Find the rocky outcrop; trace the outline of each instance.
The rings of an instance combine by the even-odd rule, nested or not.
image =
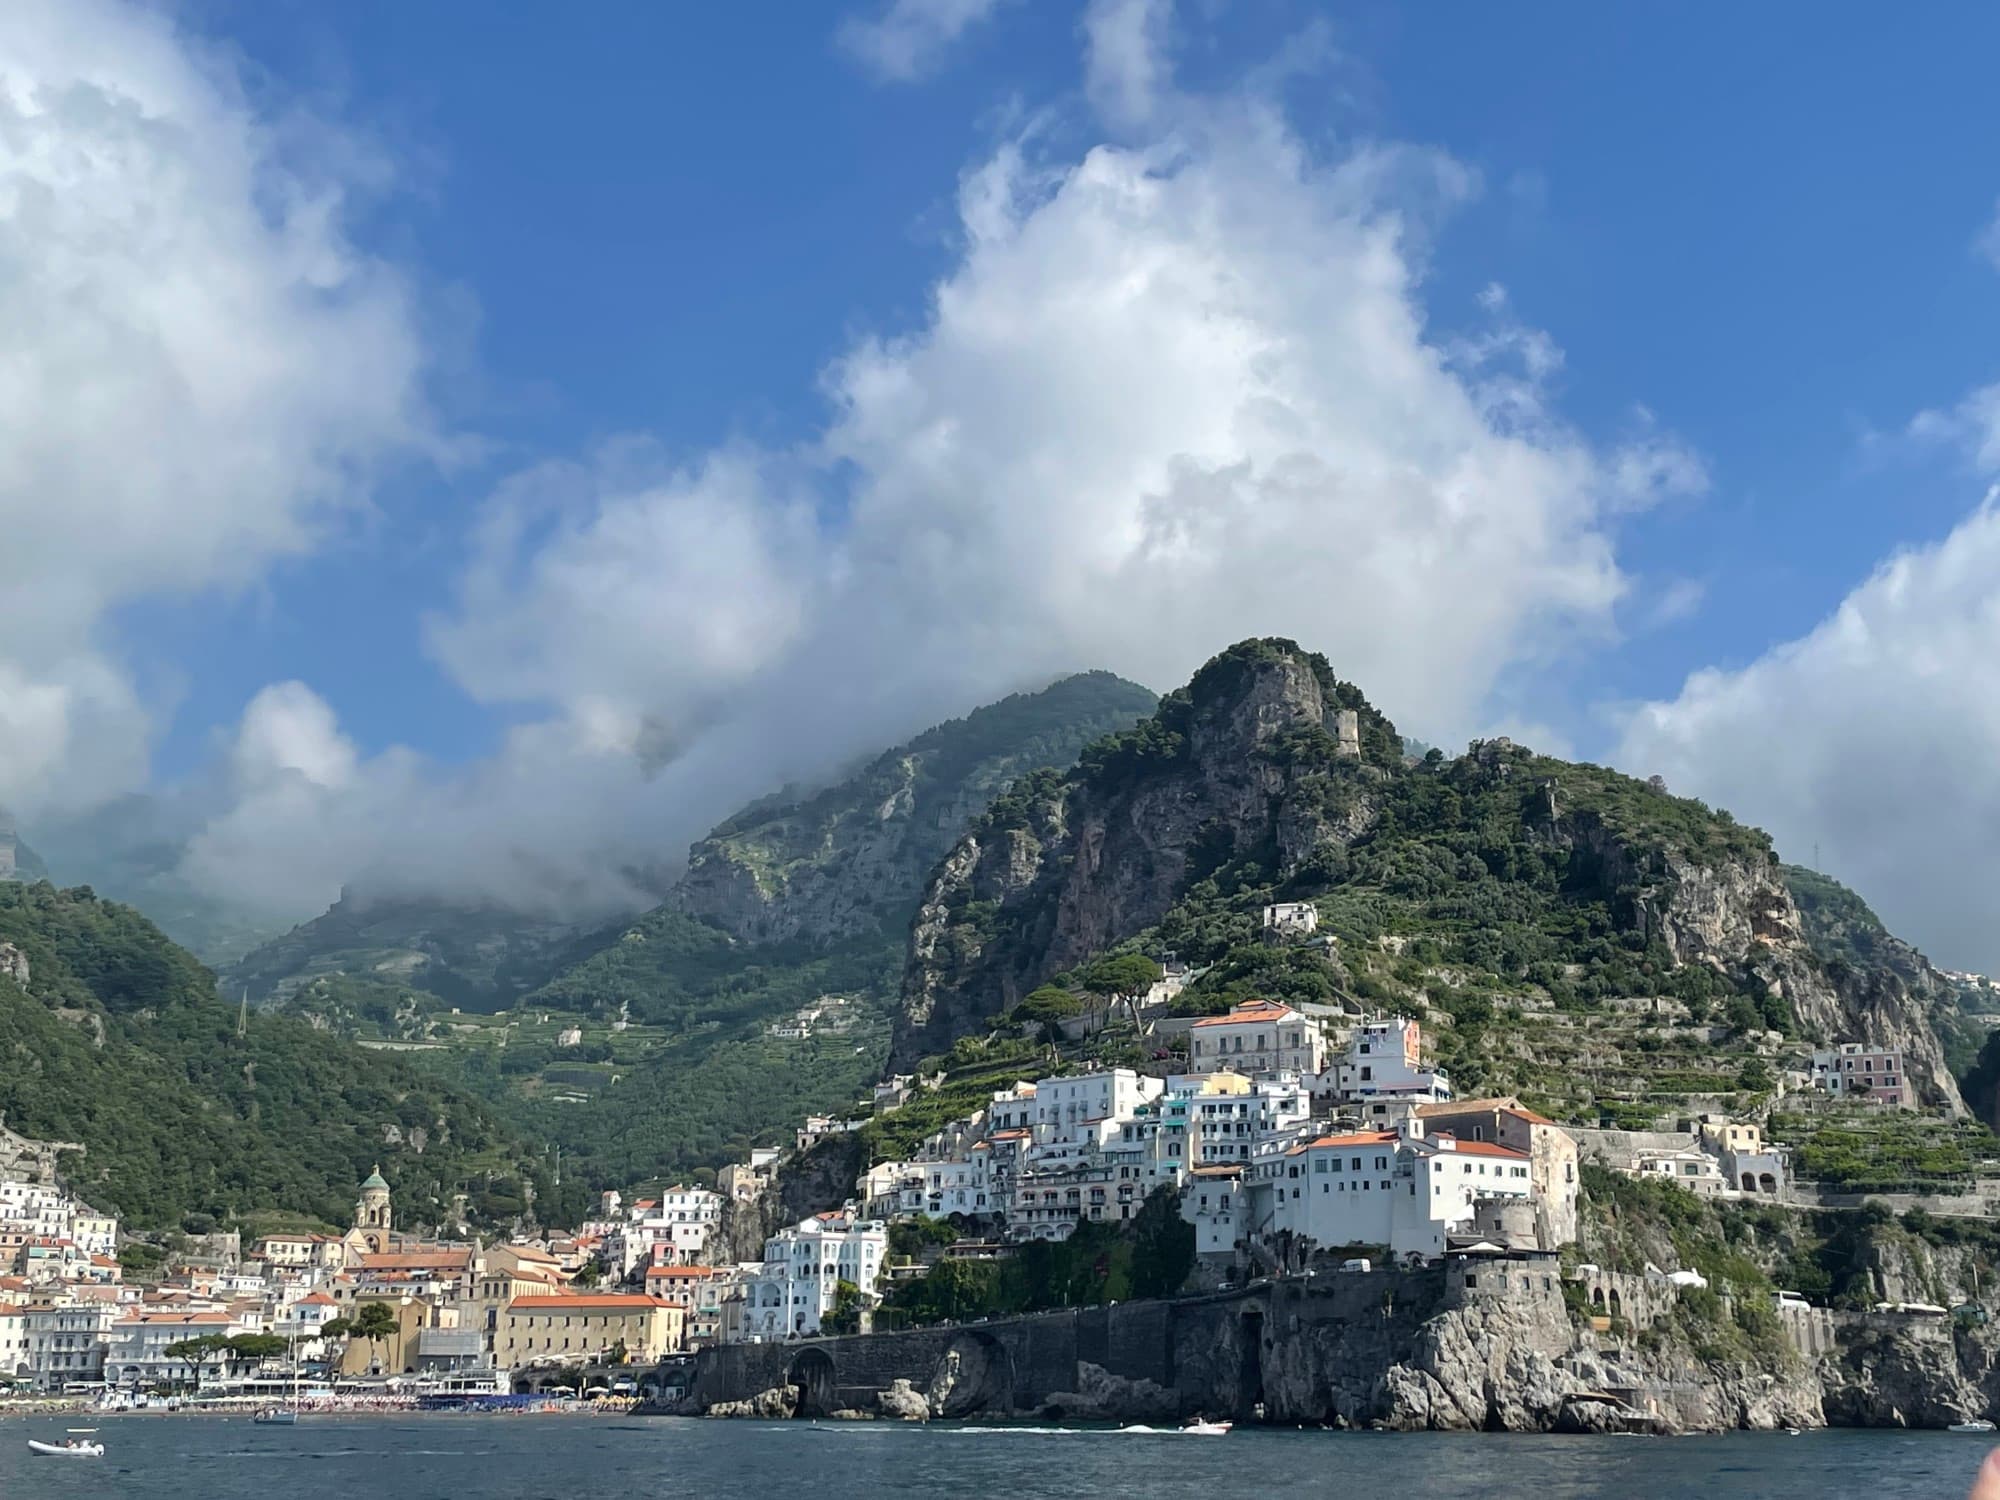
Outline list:
[[[1253,641],[1217,656],[1143,726],[1092,752],[1070,776],[1032,778],[1001,799],[958,841],[931,875],[913,924],[892,1066],[902,1067],[977,1029],[1048,977],[1158,921],[1192,881],[1233,860],[1254,856],[1279,880],[1363,833],[1375,814],[1373,788],[1400,760],[1400,739],[1355,687],[1336,680],[1324,660],[1284,641]],[[1343,715],[1351,744],[1359,753],[1342,751]]]
[[[29,985],[32,971],[27,956],[16,946],[10,943],[0,942],[0,974],[10,979],[25,992]]]
[[[799,1393],[797,1386],[786,1385],[767,1389],[743,1400],[719,1402],[707,1407],[705,1415],[726,1418],[784,1419],[792,1417],[796,1411]]]
[[[918,1392],[907,1378],[897,1378],[888,1388],[877,1393],[876,1400],[878,1411],[881,1416],[897,1420],[912,1421],[925,1421],[931,1417],[931,1408],[924,1394]]]
[[[1085,745],[1150,713],[1156,700],[1151,692],[1103,672],[1068,677],[1035,694],[1014,695],[884,753],[851,777],[807,796],[766,799],[727,821],[690,850],[689,867],[668,898],[668,905],[720,927],[744,942],[827,941],[905,924],[931,869],[993,797],[1016,778],[1040,768],[1068,766]]]
[[[1181,1415],[1182,1399],[1177,1391],[1145,1378],[1136,1379],[1115,1375],[1086,1360],[1077,1366],[1077,1390],[1048,1394],[1037,1410],[1037,1415],[1055,1420],[1088,1421],[1172,1422]]]

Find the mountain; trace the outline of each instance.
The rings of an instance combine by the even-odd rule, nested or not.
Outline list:
[[[993,795],[1026,771],[1068,765],[1084,745],[1152,713],[1157,695],[1106,672],[1089,672],[1064,679],[1039,692],[1012,695],[885,752],[849,779],[799,800],[766,799],[725,822],[691,850],[689,868],[666,903],[748,942],[823,941],[905,925],[926,875]]]
[[[35,838],[56,878],[69,885],[88,885],[104,896],[139,908],[171,938],[208,964],[223,964],[234,960],[283,929],[283,922],[247,912],[201,888],[181,873],[190,829],[184,818],[155,797],[128,793],[78,814],[44,817],[35,824]]]
[[[1086,749],[1070,772],[1028,776],[992,804],[931,874],[911,936],[890,1065],[900,1069],[988,1028],[1036,985],[1065,978],[1093,954],[1126,946],[1212,966],[1180,1003],[1214,1010],[1247,993],[1422,1016],[1461,1093],[1516,1091],[1570,1117],[1755,1086],[1779,1052],[1810,1037],[1900,1044],[1920,1093],[1938,1107],[1961,1107],[1922,985],[1897,970],[1903,949],[1836,957],[1819,952],[1766,835],[1659,784],[1539,755],[1503,739],[1476,743],[1465,756],[1407,759],[1393,725],[1320,657],[1284,640],[1251,640],[1217,655],[1147,721]],[[1314,901],[1320,930],[1310,943],[1265,943],[1260,908],[1272,899]]]
[[[504,1009],[603,942],[603,931],[594,924],[564,922],[498,907],[461,905],[445,901],[347,893],[321,916],[263,944],[222,971],[223,990],[232,996],[246,991],[254,1005],[281,1002],[318,979],[335,975],[382,982],[422,992],[441,1006],[488,1013]]]
[[[668,1034],[656,1054],[591,1103],[557,1105],[539,1123],[618,1181],[715,1160],[730,1149],[789,1130],[801,1115],[847,1105],[880,1071],[908,927],[928,872],[990,799],[1022,775],[1069,765],[1084,746],[1133,724],[1158,701],[1150,691],[1106,673],[1092,671],[986,706],[883,753],[842,781],[808,795],[768,797],[728,819],[691,850],[688,870],[662,907],[621,928],[589,955],[525,996],[522,1004],[661,1027]],[[829,994],[846,1000],[837,1020],[810,1037],[773,1038],[769,1027]]]
[[[582,1205],[557,1195],[534,1149],[521,1145],[487,1104],[384,1053],[367,1051],[290,1018],[241,1013],[217,999],[213,975],[137,912],[80,889],[62,891],[44,883],[0,885],[0,1045],[9,1063],[0,1073],[0,1114],[8,1126],[32,1137],[80,1143],[86,1154],[64,1159],[70,1182],[89,1201],[140,1228],[174,1226],[190,1213],[227,1220],[276,1213],[345,1224],[359,1183],[377,1163],[392,1185],[403,1222],[436,1224],[468,1215],[504,1222],[535,1199],[544,1214],[564,1222]]]
[[[35,881],[48,879],[48,871],[40,856],[22,841],[12,818],[4,809],[0,809],[0,881]]]

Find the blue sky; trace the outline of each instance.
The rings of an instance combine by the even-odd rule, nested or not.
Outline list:
[[[2000,193],[2000,174],[1964,171],[1952,144],[1994,139],[2000,111],[1982,75],[2000,20],[1967,12],[1838,27],[1803,5],[1739,15],[1726,36],[1671,15],[1572,4],[1512,15],[1470,5],[1426,16],[1398,6],[1223,6],[1189,51],[1189,74],[1233,80],[1320,23],[1339,57],[1285,91],[1303,135],[1387,137],[1439,145],[1479,172],[1483,191],[1442,230],[1427,305],[1441,326],[1468,320],[1478,290],[1494,280],[1563,349],[1562,408],[1586,428],[1616,432],[1640,403],[1704,455],[1713,493],[1633,522],[1626,550],[1646,574],[1704,585],[1701,610],[1564,669],[1559,724],[1580,748],[1605,747],[1593,702],[1670,694],[1693,666],[1740,663],[1811,625],[1894,545],[1940,537],[1978,497],[1949,455],[1877,454],[1865,441],[1993,376],[2000,282],[1972,248]],[[375,206],[363,233],[441,291],[466,363],[440,385],[463,421],[510,454],[565,453],[637,429],[694,449],[736,434],[784,440],[824,419],[815,375],[854,330],[907,327],[950,255],[946,214],[959,171],[1009,115],[1079,90],[1075,11],[1057,5],[1003,7],[914,85],[886,87],[844,57],[817,8],[600,6],[582,28],[521,7],[495,25],[490,6],[216,4],[193,17],[268,72],[271,92],[327,98],[406,165],[407,185]],[[421,610],[440,604],[451,542],[488,469],[412,476],[383,530],[291,571],[281,596],[209,600],[187,641],[207,659],[163,747],[163,765],[184,768],[266,680],[299,675],[319,686],[363,745],[414,742],[448,757],[490,750],[494,723],[409,649]]]
[[[563,801],[582,752],[662,733],[701,770],[647,791],[646,835],[671,846],[761,777],[816,769],[772,703],[807,704],[795,735],[837,756],[1063,667],[1111,666],[1165,685],[1233,636],[1284,627],[1324,649],[1413,731],[1448,739],[1499,727],[1669,779],[1836,855],[1826,860],[1925,937],[1935,838],[1882,854],[1870,798],[1921,800],[1936,774],[1983,776],[1967,828],[1990,833],[1984,727],[1954,717],[1986,684],[1963,665],[1991,612],[1969,523],[1986,488],[1984,390],[2000,376],[2000,271],[1981,247],[2000,198],[2000,104],[1985,77],[2000,20],[1966,6],[1899,16],[1781,4],[1708,19],[1658,10],[1139,0],[899,0],[836,8],[598,4],[580,16],[517,5],[201,1],[142,9],[98,2],[0,26],[0,57],[29,79],[84,78],[193,125],[155,150],[225,167],[161,209],[212,219],[240,156],[252,209],[333,186],[337,207],[288,237],[349,267],[337,309],[253,228],[202,255],[270,266],[283,342],[324,348],[337,402],[318,396],[312,356],[228,429],[268,422],[303,479],[292,499],[271,455],[189,454],[182,490],[241,458],[243,512],[267,503],[299,526],[275,538],[231,519],[178,571],[124,565],[18,678],[65,688],[45,757],[0,761],[0,795],[32,809],[135,786],[200,787],[218,864],[281,844],[423,800],[487,821],[492,796]],[[1133,394],[1162,417],[1143,434],[1089,397],[1162,355],[1135,333],[1133,364],[1077,370],[1079,396],[1052,416],[1033,399],[1081,358],[1051,330],[1020,383],[980,384],[1017,322],[1090,290],[1069,260],[1172,242],[1206,275],[1285,278],[1277,294],[1250,286],[1241,325],[1307,350],[1312,372],[1263,392],[1316,413],[1315,482],[1379,484],[1336,513],[1286,491],[1325,559],[1271,591],[1216,569],[1182,636],[1083,613],[1089,578],[1017,602],[1000,567],[899,600],[849,640],[851,577],[951,574],[954,547],[1062,525],[1065,464],[1130,450],[1080,490],[1178,472],[1172,388]],[[1837,763],[1758,770],[1772,744],[1856,738],[1837,718],[1875,680],[1933,684],[1909,722],[1964,739],[1963,757],[1909,780],[1891,742]],[[1142,161],[1195,205],[1234,194],[1244,220],[1147,241],[1122,218],[1061,213],[1095,161]],[[1950,576],[1907,584],[1857,655],[1811,635],[1903,547]],[[1408,503],[1366,553],[1373,625],[1353,635],[1298,601],[1347,587],[1340,534]],[[992,451],[1037,455],[1005,484],[889,457],[990,419]],[[1005,243],[984,259],[968,184],[1008,178]],[[1263,435],[1187,439],[1225,489],[1235,451],[1264,480]],[[295,887],[303,904],[385,852],[344,842]],[[964,28],[892,77],[881,39],[957,19]],[[875,654],[925,631],[939,600],[975,599],[914,666]],[[1077,499],[1071,550],[1147,525]],[[1391,287],[1364,253],[1342,226],[1395,224]],[[1374,356],[1339,346],[1378,327],[1367,297],[1415,321]],[[1352,441],[1429,402],[1440,409],[1363,461]],[[1453,549],[1480,526],[1548,534],[1547,547]],[[1967,952],[1985,914],[1964,904],[1927,937]],[[1482,490],[1520,441],[1555,470]],[[4,252],[41,272],[57,262],[23,218]],[[1465,583],[1519,569],[1518,581],[1452,622]],[[97,480],[52,460],[24,505]],[[948,525],[918,509],[925,484],[968,489]],[[1408,355],[1441,358],[1449,386],[1385,374]],[[1226,505],[1188,535],[1227,552]],[[1106,560],[1099,583],[1153,559],[1145,544]],[[196,79],[153,93],[165,55]],[[578,799],[615,824],[623,806],[601,790]],[[1934,622],[1906,594],[1957,601]],[[1184,583],[1148,609],[1181,619]],[[49,360],[51,402],[75,365]],[[1304,165],[1251,181],[1287,151]]]

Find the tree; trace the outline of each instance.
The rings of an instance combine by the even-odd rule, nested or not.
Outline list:
[[[363,1338],[371,1347],[371,1365],[376,1363],[375,1347],[396,1334],[399,1328],[399,1321],[388,1303],[380,1301],[362,1303],[351,1323],[351,1336]]]
[[[249,1333],[229,1337],[225,1342],[228,1352],[240,1359],[260,1361],[270,1359],[284,1353],[288,1347],[286,1338],[273,1334]]]
[[[200,1390],[204,1367],[229,1350],[230,1339],[227,1335],[210,1334],[180,1341],[166,1347],[163,1352],[170,1358],[183,1361],[194,1367],[196,1391]]]
[[[1052,984],[1038,987],[1019,1003],[1013,1013],[1016,1020],[1043,1023],[1051,1023],[1080,1014],[1085,1007],[1082,999],[1068,990]]]
[[[602,1269],[598,1261],[592,1260],[584,1263],[574,1275],[573,1282],[577,1287],[588,1289],[599,1286],[602,1279]]]
[[[864,1298],[857,1284],[842,1278],[836,1282],[834,1305],[822,1320],[822,1331],[833,1334],[850,1334],[858,1331]]]
[[[1179,1291],[1195,1265],[1196,1247],[1194,1228],[1182,1216],[1180,1191],[1172,1186],[1162,1186],[1150,1194],[1131,1223],[1132,1255],[1131,1284],[1134,1297],[1167,1297]]]
[[[1084,971],[1083,982],[1092,993],[1110,997],[1134,997],[1144,994],[1164,976],[1159,964],[1140,954],[1130,952],[1106,956],[1095,961]]]

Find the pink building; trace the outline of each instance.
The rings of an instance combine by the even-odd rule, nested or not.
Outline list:
[[[1916,1099],[1907,1077],[1902,1052],[1859,1043],[1843,1043],[1830,1050],[1816,1051],[1812,1057],[1812,1082],[1828,1093],[1861,1098],[1867,1101],[1898,1108],[1915,1108]]]

